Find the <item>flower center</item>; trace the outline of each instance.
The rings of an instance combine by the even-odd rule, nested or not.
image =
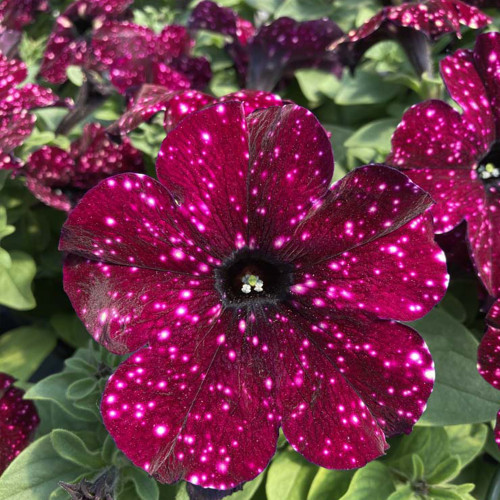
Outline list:
[[[92,26],[92,21],[91,19],[86,17],[87,16],[81,16],[73,20],[73,24],[78,36],[82,36],[86,34],[91,30]]]
[[[290,264],[281,262],[259,251],[245,248],[235,252],[219,267],[215,270],[216,288],[219,292],[226,307],[240,307],[281,302],[288,298],[290,287],[293,283],[293,270]]]
[[[477,169],[477,174],[485,186],[490,187],[496,186],[500,187],[500,141],[495,143],[487,154],[479,163]]]

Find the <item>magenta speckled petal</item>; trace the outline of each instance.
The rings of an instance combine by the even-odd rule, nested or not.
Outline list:
[[[484,203],[484,189],[474,170],[454,169],[432,169],[418,169],[402,170],[410,179],[431,195],[435,203],[430,210],[434,220],[434,229],[436,233],[443,233],[449,231],[455,227],[463,220],[480,210]]]
[[[265,250],[279,250],[293,238],[296,226],[304,217],[315,201],[325,195],[332,179],[334,166],[331,145],[325,130],[312,113],[296,105],[287,105],[258,111],[249,116],[250,169],[248,181],[248,209],[250,245]],[[279,127],[280,133],[275,133]]]
[[[392,232],[316,265],[310,268],[306,265],[304,270],[297,273],[295,283],[292,288],[299,300],[310,308],[344,310],[346,315],[365,311],[381,318],[389,318],[404,321],[416,320],[431,310],[444,295],[448,282],[444,253],[434,241],[434,234],[430,217],[424,214]],[[325,223],[324,230],[329,231],[329,227]],[[426,266],[422,267],[421,262],[426,262]]]
[[[237,23],[237,14],[231,9],[226,7],[222,7],[211,1],[207,0],[203,0],[194,8],[190,16],[188,25],[190,29],[202,29],[217,32],[237,39],[238,28]]]
[[[496,32],[492,32],[480,36],[476,39],[476,43],[473,55],[475,65],[481,77],[487,93],[495,120],[496,126],[496,136],[500,138],[500,33]]]
[[[15,59],[9,59],[0,53],[0,92],[4,93],[4,89],[9,89],[25,80],[27,76],[27,70],[26,66],[22,61]]]
[[[24,26],[33,22],[37,13],[48,11],[49,5],[47,0],[3,0],[0,4],[0,24],[11,30],[22,30]]]
[[[175,68],[173,64],[159,63],[153,65],[153,70],[152,83],[160,85],[166,88],[166,90],[172,91],[179,90],[188,90],[191,86],[191,81],[183,73]]]
[[[212,245],[220,257],[229,255],[235,248],[243,248],[247,239],[246,209],[247,201],[246,188],[249,152],[248,133],[243,107],[240,103],[231,102],[218,104],[188,116],[180,122],[179,126],[170,132],[162,144],[157,161],[157,173],[159,181],[166,186],[180,204],[189,212],[191,220],[196,224],[207,245]]]
[[[169,25],[164,27],[158,37],[158,41],[159,45],[156,49],[159,56],[164,56],[172,58],[176,58],[189,55],[196,42],[190,37],[188,30],[184,26],[176,25]]]
[[[286,17],[281,17],[270,24],[262,27],[257,31],[249,43],[249,63],[247,84],[248,88],[271,91],[279,80],[284,76],[289,76],[294,70],[305,67],[321,67],[323,59],[329,46],[341,38],[343,32],[334,22],[326,18],[302,22]],[[335,74],[340,75],[341,71],[341,65],[331,69]]]
[[[496,297],[500,296],[500,187],[487,187],[484,203],[476,207],[474,212],[469,215],[468,220],[468,236],[470,243],[472,256],[477,272],[488,292],[491,296]]]
[[[269,92],[243,89],[243,90],[228,94],[219,98],[220,102],[235,100],[239,102],[243,103],[245,114],[248,115],[258,109],[262,109],[274,106],[279,106],[283,105],[283,101],[280,96]]]
[[[184,76],[190,83],[190,88],[200,89],[204,89],[210,81],[212,77],[212,72],[209,61],[204,57],[199,57],[181,56],[177,58],[173,58],[170,63],[171,67]],[[161,80],[156,80],[155,83],[161,83]]]
[[[430,196],[408,179],[408,177],[394,169],[383,165],[371,165],[358,168],[336,183],[330,190],[325,198],[318,203],[296,227],[294,238],[288,245],[284,245],[280,253],[291,258],[304,270],[318,262],[341,255],[342,253],[373,241],[394,231],[417,217],[433,204]]]
[[[23,399],[24,391],[15,387],[14,384],[15,379],[9,375],[0,372],[0,474],[6,469],[9,464],[23,449],[27,447],[35,430],[39,423],[39,418],[35,407],[32,402]]]
[[[116,354],[132,352],[150,342],[166,343],[170,336],[170,331],[189,331],[196,329],[203,333],[210,329],[210,321],[220,309],[219,296],[215,290],[212,275],[203,270],[198,277],[189,274],[189,270],[196,266],[188,265],[169,266],[180,272],[164,272],[164,254],[159,253],[160,269],[138,267],[87,260],[73,255],[66,259],[64,265],[64,275],[65,289],[75,310],[94,339]],[[133,243],[128,243],[124,235],[121,243],[114,245],[123,252],[126,247],[133,249]],[[199,268],[205,269],[209,268],[198,263]],[[187,269],[188,274],[183,274],[182,269]],[[152,285],[145,287],[146,282]]]
[[[486,322],[487,330],[479,346],[478,353],[478,368],[480,373],[486,381],[496,388],[500,390],[500,299],[498,299],[491,307],[486,318]]]
[[[484,153],[484,145],[482,140],[475,132],[468,129],[460,114],[443,101],[430,100],[413,106],[405,113],[392,138],[392,150],[387,162],[402,169],[463,168],[469,170],[472,166]]]
[[[299,438],[306,437],[307,429],[316,432],[329,424],[322,422],[322,412],[329,417],[333,415],[336,422],[331,431],[337,436],[330,436],[331,442],[315,439],[311,446],[316,448],[316,457],[305,455],[314,462],[330,468],[349,468],[362,466],[366,460],[366,447],[379,455],[385,450],[377,447],[384,443],[383,434],[390,436],[401,433],[409,433],[422,414],[433,387],[434,367],[429,350],[419,335],[409,327],[392,322],[376,320],[359,314],[355,316],[324,313],[313,319],[304,307],[302,315],[288,314],[290,323],[283,329],[292,333],[279,340],[280,344],[288,347],[283,358],[290,366],[287,370],[289,377],[287,384],[281,384],[281,396],[283,400],[283,426],[286,437],[291,439],[289,426],[294,429],[295,438],[291,443],[302,453],[307,444]],[[307,402],[312,399],[324,401],[329,407],[324,408],[292,401],[301,397]],[[307,383],[319,378],[330,383],[319,384],[315,391]],[[322,397],[317,394],[322,385],[331,395]],[[298,420],[294,413],[301,415],[305,420]],[[344,399],[339,401],[339,393]],[[341,443],[353,445],[345,447]],[[293,403],[289,406],[288,397]]]
[[[482,78],[474,64],[473,52],[466,50],[460,50],[442,60],[440,64],[442,75],[451,97],[459,104],[463,111],[462,118],[466,129],[476,135],[480,142],[481,151],[487,151],[492,141],[495,137],[495,126],[491,107]]]
[[[188,115],[201,109],[217,102],[217,99],[209,95],[197,91],[191,90],[192,91],[183,92],[176,95],[168,101],[168,106],[164,118],[164,126],[166,131],[169,132],[175,128],[179,123],[183,119]]]
[[[228,333],[237,327],[231,313],[214,318],[212,325],[206,330],[202,328],[189,341],[174,339],[161,347],[156,346],[138,351],[122,364],[108,382],[101,405],[105,425],[117,444],[135,464],[145,469],[160,481],[170,483],[182,479],[201,486],[222,489],[229,489],[256,476],[264,470],[275,451],[278,434],[279,418],[275,415],[273,383],[267,376],[273,369],[273,361],[261,358],[260,348],[249,343],[243,343],[239,337]]]

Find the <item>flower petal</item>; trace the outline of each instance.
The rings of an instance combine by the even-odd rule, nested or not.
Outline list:
[[[237,248],[244,246],[246,238],[246,183],[249,150],[247,129],[243,106],[235,101],[215,105],[188,116],[173,130],[168,134],[161,147],[157,162],[157,174],[160,181],[198,224],[206,245],[214,245],[215,257],[225,258]]]
[[[481,341],[478,351],[478,368],[479,372],[488,383],[500,390],[500,299],[498,299],[491,307],[486,318],[486,323],[487,329],[485,334]]]
[[[132,352],[150,342],[156,341],[162,343],[169,339],[172,330],[185,332],[186,338],[190,338],[196,332],[208,331],[213,317],[220,309],[220,298],[216,290],[211,276],[199,277],[146,268],[125,266],[87,260],[72,255],[64,262],[64,288],[70,299],[75,310],[94,339],[116,354]]]
[[[394,169],[383,165],[371,165],[358,168],[333,185],[325,198],[316,204],[303,220],[296,225],[293,239],[279,251],[282,256],[300,267],[305,268],[334,257],[395,231],[421,214],[433,203],[430,196],[410,181],[408,177]]]
[[[413,106],[405,113],[392,138],[392,151],[386,162],[402,169],[431,169],[438,168],[447,169],[451,168],[456,169],[460,168],[470,170],[473,164],[483,156],[486,151],[484,143],[473,130],[469,129],[460,114],[443,101],[430,100]]]
[[[24,26],[33,22],[37,13],[48,11],[49,5],[47,0],[3,0],[0,4],[0,24],[8,29],[21,31]]]
[[[190,29],[200,29],[212,31],[236,38],[237,38],[237,14],[231,9],[226,7],[222,7],[211,1],[207,0],[203,0],[194,8],[189,18],[188,25]]]
[[[23,399],[24,391],[13,386],[15,379],[7,374],[0,373],[0,474],[6,469],[9,464],[23,449],[27,447],[31,439],[33,433],[39,423],[39,418],[35,407],[32,402]]]
[[[482,282],[490,295],[494,297],[500,296],[500,188],[498,187],[490,187],[486,189],[486,198],[485,202],[477,207],[477,211],[469,216],[468,221],[468,237],[470,242],[472,257],[478,274]]]
[[[244,104],[244,109],[246,116],[258,109],[263,109],[274,106],[279,106],[283,105],[283,101],[280,96],[269,92],[245,89],[222,96],[219,100],[221,102],[235,100]]]
[[[105,425],[122,451],[137,465],[144,468],[158,480],[170,483],[182,479],[207,488],[228,489],[253,478],[265,469],[276,448],[279,421],[274,415],[272,392],[266,387],[265,375],[267,367],[256,358],[252,344],[243,343],[234,318],[228,314],[215,321],[207,331],[200,329],[198,337],[168,342],[164,347],[151,347],[139,351],[122,364],[108,382],[101,405]]]
[[[206,261],[207,257],[193,242],[191,236],[185,232],[182,218],[186,216],[175,204],[170,194],[161,184],[149,177],[138,174],[120,174],[104,181],[86,194],[70,214],[62,229],[60,244],[60,250],[94,260],[98,260],[135,269],[141,267],[152,270],[176,272],[195,276],[206,275],[212,262]]]
[[[444,253],[434,241],[434,234],[431,220],[428,215],[421,215],[393,232],[356,247],[328,260],[303,269],[295,273],[295,283],[292,290],[297,298],[306,308],[319,314],[326,310],[346,311],[342,314],[350,315],[365,311],[378,317],[406,321],[416,320],[429,312],[444,295],[448,282]],[[324,225],[324,230],[329,231],[328,227]]]
[[[334,166],[331,144],[325,130],[310,111],[295,105],[280,106],[254,112],[248,118],[250,141],[250,170],[248,182],[248,210],[250,242],[251,246],[267,250],[279,249],[291,239],[296,226],[309,210],[314,202],[324,196],[332,179]]]
[[[500,33],[492,32],[477,37],[473,55],[474,63],[483,82],[489,99],[496,124],[496,136],[500,138]]]
[[[434,220],[434,228],[436,233],[443,233],[449,231],[455,227],[463,220],[478,212],[484,204],[484,189],[474,170],[454,169],[412,169],[403,171],[410,179],[431,195],[435,203],[430,210]]]
[[[247,88],[271,91],[282,77],[299,68],[320,66],[323,58],[327,53],[327,48],[334,42],[340,39],[343,34],[342,30],[330,19],[321,19],[299,22],[287,17],[281,17],[270,24],[260,28],[249,43],[249,51],[250,55],[247,84]]]
[[[491,108],[482,79],[475,66],[472,52],[467,50],[458,50],[453,54],[443,59],[440,64],[443,79],[452,98],[459,104],[463,111],[462,118],[468,131],[472,132],[478,138],[480,150],[486,152],[495,137],[495,126]]]

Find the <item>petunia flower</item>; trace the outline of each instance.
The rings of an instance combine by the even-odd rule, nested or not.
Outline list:
[[[206,488],[229,489],[262,473],[275,451],[280,425],[290,444],[309,460],[328,468],[356,468],[385,453],[387,436],[409,431],[422,413],[433,386],[433,363],[425,343],[413,329],[396,322],[417,319],[430,310],[443,296],[447,281],[445,257],[434,241],[430,217],[425,212],[432,202],[428,195],[395,169],[378,165],[361,167],[330,188],[333,172],[333,155],[326,131],[309,111],[292,104],[259,110],[247,116],[243,104],[229,100],[187,115],[163,142],[157,161],[158,181],[146,176],[129,174],[112,177],[85,194],[63,226],[59,249],[68,254],[64,266],[64,285],[74,307],[95,339],[115,353],[135,352],[110,377],[100,407],[106,427],[128,458],[164,483],[183,479]]]
[[[27,25],[33,22],[37,13],[42,12],[47,12],[49,8],[48,0],[3,0],[0,4],[0,25],[10,30],[20,31]]]
[[[112,83],[120,92],[125,93],[131,89],[136,90],[144,83],[157,84],[165,87],[169,90],[191,89],[189,88],[202,89],[207,85],[211,77],[210,64],[206,58],[190,56],[194,42],[185,27],[177,25],[166,26],[158,36],[149,28],[128,22],[111,22],[104,23],[96,32],[92,41],[92,48],[96,59],[110,69],[110,78]]]
[[[450,95],[463,110],[461,114],[443,101],[432,100],[417,104],[406,112],[392,139],[392,152],[387,162],[401,169],[416,183],[429,192],[436,202],[431,211],[433,215],[436,232],[443,233],[451,230],[463,220],[467,221],[467,236],[477,273],[490,295],[496,297],[500,295],[500,70],[500,33],[489,33],[478,36],[474,50],[460,50],[442,60],[441,71]]]
[[[217,98],[195,90],[172,92],[168,92],[163,86],[149,85],[144,85],[139,92],[130,108],[113,124],[106,130],[113,135],[124,135],[133,130],[159,112],[164,112],[164,127],[166,132],[173,130],[183,118],[189,114],[216,103],[231,101],[243,102],[246,115],[258,109],[281,105],[283,101],[278,95],[263,91],[243,90]]]
[[[475,7],[466,4],[459,0],[425,0],[421,2],[410,2],[397,6],[386,6],[377,14],[364,23],[360,28],[351,31],[337,48],[343,63],[352,69],[356,67],[365,52],[374,45],[384,40],[395,40],[402,46],[415,70],[419,74],[429,70],[430,59],[428,53],[428,41],[434,41],[448,33],[453,33],[460,38],[460,26],[464,25],[475,29],[482,28],[491,22],[490,18]]]
[[[22,450],[28,446],[33,434],[39,423],[39,418],[34,404],[30,401],[23,399],[24,391],[18,388],[14,387],[14,378],[4,373],[0,373],[0,475]]]
[[[68,6],[64,12],[56,19],[55,25],[49,38],[40,70],[40,75],[51,83],[63,83],[67,80],[66,70],[71,65],[81,66],[87,69],[103,69],[94,58],[90,46],[90,40],[93,29],[108,20],[123,20],[129,17],[128,7],[134,0],[76,0]]]
[[[233,59],[242,84],[250,89],[272,91],[281,79],[292,75],[295,70],[306,67],[319,67],[340,76],[342,67],[336,53],[326,50],[330,45],[341,38],[343,32],[334,22],[326,18],[303,22],[299,22],[287,17],[282,17],[269,24],[256,29],[247,21],[241,19],[231,9],[220,6],[209,0],[202,0],[192,12],[188,24],[191,29],[202,29],[218,32],[227,36],[231,41],[226,44],[226,50]]]
[[[30,112],[31,109],[57,105],[64,105],[51,90],[35,84],[27,84],[19,88],[19,84],[27,78],[27,70],[24,63],[16,59],[8,59],[0,52],[0,169],[10,169],[19,165],[12,155],[13,150],[20,145],[32,132],[37,117]]]
[[[97,184],[102,180],[112,175],[124,172],[142,172],[144,167],[141,153],[132,146],[127,138],[123,138],[121,144],[116,144],[111,141],[101,125],[93,123],[85,125],[82,136],[72,143],[69,152],[54,146],[45,146],[31,154],[22,170],[26,178],[26,185],[35,196],[45,204],[60,210],[69,211],[86,191]]]
[[[500,298],[492,306],[486,318],[486,322],[487,330],[479,346],[478,355],[478,366],[479,372],[487,382],[491,384],[495,388],[500,390]],[[496,443],[500,446],[500,410],[497,415],[497,420],[495,430],[495,437]]]

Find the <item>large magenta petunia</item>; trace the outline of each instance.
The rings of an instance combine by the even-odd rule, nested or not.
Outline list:
[[[330,468],[356,468],[385,453],[387,436],[409,431],[422,413],[433,386],[434,371],[431,356],[419,334],[394,320],[409,321],[425,315],[443,296],[448,279],[443,254],[434,241],[430,217],[423,212],[432,204],[430,197],[397,170],[379,164],[360,168],[329,189],[333,173],[333,157],[328,136],[311,112],[292,104],[247,113],[244,104],[229,100],[187,115],[163,142],[157,162],[158,182],[146,176],[127,174],[108,179],[87,193],[69,216],[63,228],[60,249],[68,254],[64,268],[64,285],[74,307],[94,338],[116,354],[139,350],[125,361],[109,380],[101,405],[104,422],[117,444],[134,463],[165,483],[183,479],[208,488],[229,489],[260,474],[274,454],[280,425],[292,446],[314,463]]]
[[[31,154],[22,170],[26,178],[26,185],[36,197],[46,204],[60,210],[69,211],[86,191],[107,177],[124,172],[142,172],[144,168],[142,154],[131,145],[129,139],[123,138],[120,144],[112,142],[101,125],[97,124],[87,124],[84,128],[82,136],[71,144],[69,152],[54,146],[45,146]]]
[[[0,53],[0,169],[10,169],[19,165],[12,154],[13,150],[20,145],[32,132],[36,119],[35,115],[29,112],[33,109],[61,104],[57,97],[51,90],[35,84],[27,84],[21,87],[18,85],[27,78],[27,70],[24,63],[16,59],[8,59]]]
[[[123,93],[131,90],[136,90],[144,83],[161,85],[171,91],[194,88],[201,89],[207,85],[211,77],[210,65],[207,59],[203,57],[192,57],[191,52],[194,42],[185,27],[177,25],[166,26],[161,33],[156,34],[149,28],[128,22],[109,21],[96,30],[92,42],[92,48],[95,58],[102,64],[109,68],[111,81],[118,90]]]
[[[39,418],[34,404],[30,401],[23,399],[24,391],[18,388],[14,387],[14,378],[4,373],[0,373],[0,474],[6,469],[9,464],[23,449],[27,447],[39,422]]]
[[[406,112],[392,139],[392,152],[387,162],[402,169],[411,179],[430,193],[437,203],[432,209],[436,231],[440,233],[449,231],[465,219],[468,226],[467,234],[473,260],[480,278],[491,296],[499,296],[500,292],[500,69],[500,33],[489,33],[478,36],[474,50],[461,50],[443,60],[441,64],[442,75],[452,97],[462,109],[460,113],[444,102],[432,100],[415,105]]]
[[[357,29],[351,31],[338,47],[342,62],[353,69],[368,49],[379,42],[386,40],[396,40],[405,51],[415,69],[419,73],[429,70],[428,40],[434,41],[447,33],[454,33],[460,37],[460,26],[464,25],[475,29],[484,27],[491,22],[490,18],[475,7],[466,4],[459,0],[424,0],[420,2],[409,2],[396,6],[387,6]]]
[[[480,344],[478,352],[478,366],[479,372],[485,380],[496,388],[500,390],[500,299],[494,303],[489,312],[486,319],[487,330]],[[500,448],[500,411],[498,412],[495,432],[495,439]]]
[[[238,17],[234,11],[209,0],[203,0],[194,9],[189,20],[189,27],[193,29],[202,29],[218,32],[226,36],[231,40],[226,45],[226,50],[233,59],[242,84],[250,89],[272,91],[281,79],[292,75],[295,70],[306,67],[319,67],[340,76],[342,70],[342,66],[336,53],[328,50],[329,46],[340,39],[344,33],[334,22],[327,18],[301,22],[287,17],[280,18],[269,24],[256,29],[248,22]]]
[[[66,70],[71,65],[81,66],[87,69],[103,69],[102,65],[94,58],[91,48],[91,39],[94,28],[109,20],[123,20],[129,17],[128,7],[134,0],[76,0],[68,6],[64,12],[56,19],[55,25],[49,38],[40,70],[40,75],[51,83],[62,83],[67,80]]]
[[[243,90],[217,98],[195,90],[168,92],[163,86],[151,85],[144,85],[138,93],[129,109],[113,124],[108,128],[108,132],[114,135],[123,135],[128,133],[157,113],[164,112],[164,127],[167,133],[174,129],[183,118],[192,113],[218,102],[237,101],[244,104],[246,115],[258,109],[281,105],[283,101],[278,95],[262,91]]]

